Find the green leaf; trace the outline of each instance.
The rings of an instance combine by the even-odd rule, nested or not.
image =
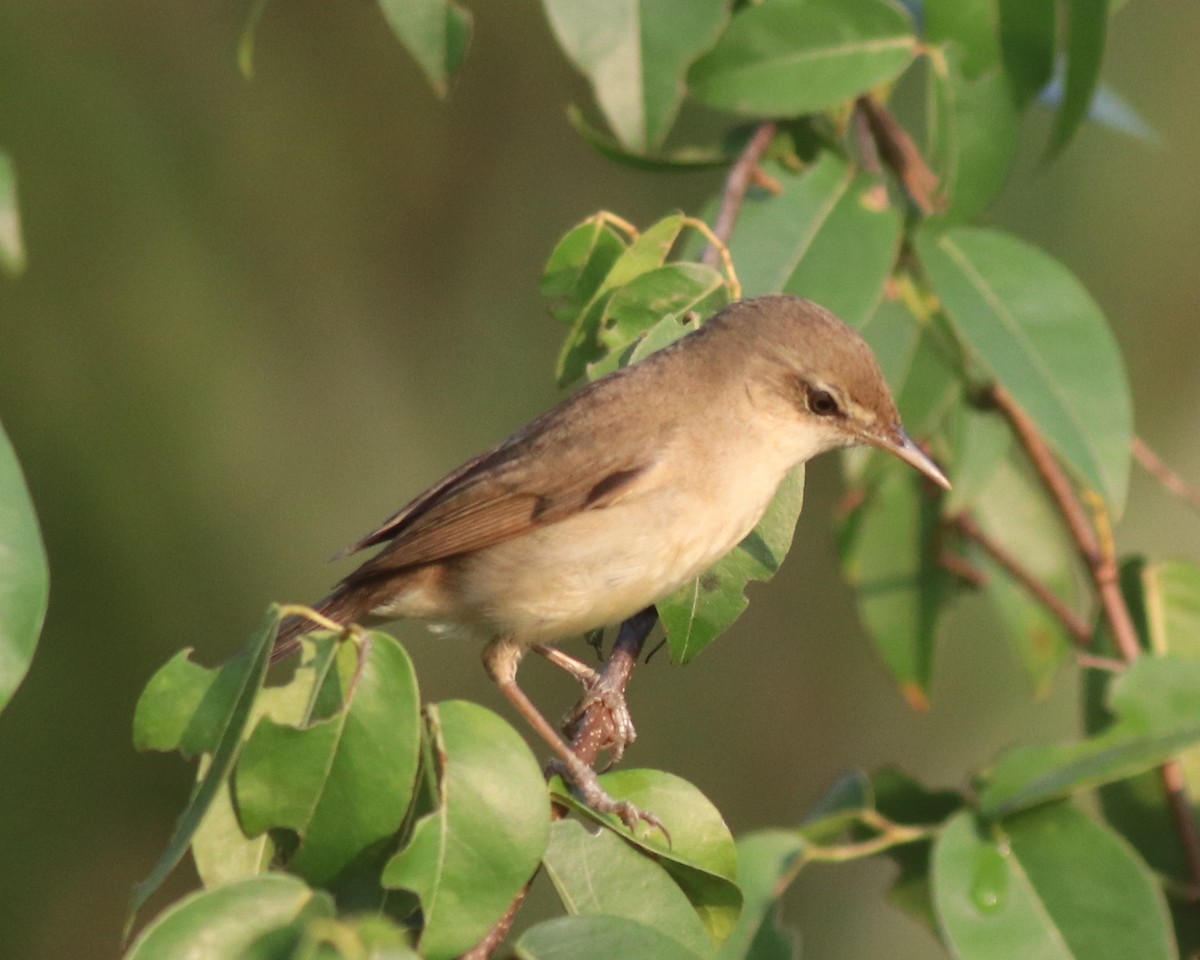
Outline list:
[[[556,319],[571,325],[579,320],[600,289],[606,276],[628,245],[601,214],[589,218],[567,233],[554,249],[544,271],[541,284],[541,292],[550,302],[550,312]]]
[[[1146,565],[1142,572],[1150,646],[1157,654],[1168,654],[1200,661],[1200,564],[1183,561],[1167,561]]]
[[[1056,33],[1055,3],[1030,3],[1025,0],[999,0],[999,36],[1003,66],[1012,86],[1017,105],[1023,109],[1049,82],[1053,74]]]
[[[149,876],[134,888],[127,927],[132,926],[138,912],[183,857],[207,812],[231,774],[255,700],[263,684],[280,616],[279,607],[272,605],[246,651],[219,673],[202,698],[197,712],[216,722],[200,724],[204,730],[165,724],[161,719],[166,713],[150,703],[143,707],[148,698],[161,697],[166,694],[160,685],[152,694],[148,686],[135,713],[135,742],[144,743],[165,741],[167,731],[177,731],[182,745],[191,733],[197,737],[190,745],[211,754],[208,765],[178,822],[166,849]],[[178,655],[150,682],[152,688],[166,670],[178,671]]]
[[[771,830],[747,834],[737,841],[738,863],[738,880],[744,899],[742,912],[736,927],[719,951],[719,960],[746,960],[763,954],[754,947],[768,938],[785,949],[790,948],[791,952],[779,952],[783,956],[793,956],[797,954],[795,934],[779,929],[777,925],[782,884],[795,876],[796,868],[805,846],[804,840],[795,831]]]
[[[1104,52],[1108,21],[1108,0],[1066,0],[1067,43],[1067,61],[1063,101],[1048,147],[1048,153],[1052,155],[1061,151],[1069,142],[1087,116],[1098,81]]]
[[[745,6],[736,14],[714,49],[695,64],[687,77],[693,98],[709,107],[755,116],[792,116],[829,109],[896,77],[912,60],[918,46],[909,16],[899,7],[883,0],[861,0],[851,5],[838,0],[775,0]]]
[[[14,450],[4,431],[0,426],[0,711],[8,703],[27,672],[36,648],[48,603],[49,571],[33,504]],[[0,154],[0,195],[3,191],[3,156]],[[4,216],[0,197],[0,222]]]
[[[449,80],[461,64],[470,40],[472,28],[472,16],[452,0],[378,0],[380,8],[391,30],[417,62],[438,97],[446,97],[449,91]]]
[[[736,885],[737,857],[734,841],[718,810],[690,783],[665,772],[650,770],[620,770],[600,777],[601,785],[614,798],[631,802],[638,808],[656,814],[671,833],[670,847],[658,831],[648,829],[633,837],[615,815],[598,813],[584,806],[567,791],[559,777],[551,780],[552,793],[579,813],[614,830],[656,858],[681,887],[700,916],[712,940],[718,944],[723,943],[735,926],[741,907],[741,895]]]
[[[1153,875],[1120,837],[1069,805],[1059,803],[996,825],[986,835],[965,811],[952,818],[933,850],[933,882],[935,901],[943,932],[956,956],[969,960],[980,958],[1078,958],[1082,960],[1173,960],[1177,955],[1162,893]]]
[[[647,229],[618,256],[578,315],[560,353],[556,374],[559,384],[564,385],[578,379],[586,372],[588,365],[603,356],[606,351],[598,339],[598,333],[605,306],[613,293],[642,275],[662,266],[685,226],[683,216],[675,214],[667,217]]]
[[[700,955],[712,955],[713,944],[690,902],[671,875],[652,858],[640,852],[609,830],[599,830],[593,834],[576,821],[563,820],[554,824],[543,864],[565,908],[571,915],[606,915],[624,917],[654,927]]]
[[[943,499],[943,514],[952,517],[973,509],[995,484],[996,473],[1004,468],[1005,461],[1013,445],[1011,429],[995,411],[985,412],[962,402],[957,408],[958,421],[955,426],[952,475],[954,486]]]
[[[506,911],[513,898],[532,875],[545,850],[549,833],[549,804],[540,767],[522,738],[502,718],[480,706],[461,701],[450,701],[426,708],[430,731],[440,763],[437,809],[416,822],[409,843],[386,864],[382,880],[385,887],[411,890],[420,898],[424,924],[419,943],[421,956],[434,960],[454,957],[476,944]]]
[[[1035,481],[1008,460],[996,464],[991,481],[976,504],[975,520],[987,535],[1012,555],[1019,557],[1025,569],[1077,612],[1082,606],[1077,553],[1064,534],[1060,520]],[[1073,639],[1067,635],[1060,622],[982,550],[973,550],[971,559],[991,577],[987,592],[1008,629],[1008,635],[1020,662],[1033,682],[1037,696],[1046,696],[1057,670],[1070,656]]]
[[[731,144],[709,147],[696,146],[675,148],[666,151],[636,152],[628,149],[616,140],[590,125],[579,108],[573,105],[568,107],[567,116],[569,123],[584,140],[606,158],[635,169],[650,172],[685,172],[726,167],[737,159],[738,151]]]
[[[939,190],[942,200],[938,220],[946,224],[972,221],[987,208],[1004,184],[1016,150],[1018,114],[1007,79],[998,65],[975,76],[968,76],[963,66],[964,60],[957,45],[952,45],[930,58],[931,107],[929,117],[930,161],[939,178]]]
[[[1143,656],[1111,684],[1110,707],[1117,720],[1101,734],[1066,746],[1022,746],[1003,755],[980,793],[979,806],[983,815],[994,818],[1073,792],[1136,774],[1168,759],[1176,753],[1200,741],[1200,662],[1171,657]]]
[[[831,152],[823,152],[813,166],[799,176],[773,169],[783,190],[777,197],[762,191],[750,191],[730,247],[746,297],[782,292],[813,299],[855,327],[868,319],[879,301],[899,248],[902,226],[902,213],[888,202],[886,190],[878,177],[863,173]]]
[[[268,931],[237,955],[236,960],[421,960],[409,944],[406,930],[382,914],[359,913],[344,919],[301,916],[287,926]]]
[[[685,92],[683,80],[689,66],[715,43],[729,15],[726,0],[628,0],[615,4],[580,3],[575,0],[543,0],[549,22],[558,42],[574,65],[588,78],[599,105],[619,141],[630,150],[644,152],[656,149],[664,140],[676,116]]]
[[[1098,306],[1074,276],[1045,253],[1001,232],[978,228],[956,228],[941,234],[925,231],[918,234],[917,249],[941,302],[962,339],[1000,384],[1009,391],[1081,480],[1103,496],[1115,514],[1121,513],[1127,491],[1132,427],[1131,403],[1121,355]]]
[[[894,823],[928,825],[941,824],[964,806],[964,799],[957,792],[946,790],[929,790],[913,779],[894,769],[884,769],[872,775],[871,788],[875,808]],[[930,866],[932,841],[927,840],[892,846],[885,855],[897,865],[898,872],[887,895],[888,902],[933,931],[937,923],[932,896]]]
[[[239,957],[265,934],[288,926],[296,921],[333,917],[333,900],[327,893],[312,890],[299,879],[283,874],[269,874],[193,894],[174,904],[143,930],[123,960],[228,960]],[[284,944],[276,944],[280,948],[271,956],[291,956],[283,951]]]
[[[515,953],[522,960],[659,960],[700,960],[712,954],[701,954],[690,950],[670,936],[652,927],[627,918],[608,916],[572,916],[563,917],[540,924],[525,932],[516,943]]]
[[[789,550],[803,502],[804,469],[801,464],[784,479],[758,525],[733,551],[700,576],[657,603],[657,608],[666,633],[672,661],[677,664],[688,663],[738,618],[748,605],[744,590],[749,580],[768,581],[777,572]]]
[[[681,262],[668,264],[640,275],[626,285],[616,290],[605,306],[598,331],[598,339],[610,352],[626,346],[670,315],[678,317],[691,312],[704,316],[714,313],[729,303],[729,290],[722,275],[712,268],[698,263]]]
[[[949,580],[937,557],[938,502],[923,491],[924,479],[904,463],[884,461],[862,504],[845,519],[839,533],[839,545],[845,577],[855,587],[860,616],[910,707],[927,710],[937,620],[948,594]]]
[[[378,856],[381,847],[400,827],[412,797],[420,752],[421,727],[419,695],[413,666],[405,650],[388,634],[371,632],[359,644],[340,643],[331,666],[315,691],[314,706],[297,726],[263,717],[243,748],[235,781],[238,810],[245,832],[252,837],[273,828],[286,828],[299,834],[301,842],[288,868],[315,885],[334,888],[351,866]]]
[[[931,45],[946,46],[952,44],[961,51],[961,68],[967,77],[974,78],[995,68],[1000,60],[1000,48],[996,25],[996,0],[925,0],[923,7],[923,24],[925,39]]]
[[[22,274],[26,266],[26,257],[21,227],[18,199],[15,167],[7,152],[0,150],[0,269],[12,276]]]

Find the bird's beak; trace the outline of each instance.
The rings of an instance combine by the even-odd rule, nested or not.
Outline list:
[[[902,427],[897,426],[894,432],[889,430],[889,436],[868,438],[870,443],[891,453],[915,468],[934,482],[945,489],[950,489],[951,485],[942,471],[929,455],[916,444]]]

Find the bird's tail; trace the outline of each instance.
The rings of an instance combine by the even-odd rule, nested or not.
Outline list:
[[[358,589],[341,586],[312,608],[316,613],[341,626],[349,625],[366,617],[371,609],[371,602],[374,598]],[[310,617],[298,614],[284,618],[278,630],[271,655],[271,663],[277,663],[299,650],[301,637],[310,632],[323,629],[323,625]]]

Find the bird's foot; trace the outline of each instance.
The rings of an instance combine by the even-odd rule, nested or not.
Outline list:
[[[550,770],[572,785],[585,805],[595,812],[616,815],[632,834],[636,835],[639,822],[644,822],[651,828],[661,832],[669,847],[671,843],[670,833],[658,817],[652,813],[640,809],[630,802],[616,800],[600,785],[597,773],[576,756],[572,761],[552,760],[549,765]]]
[[[588,726],[600,738],[596,748],[609,754],[607,769],[621,760],[627,747],[636,740],[637,735],[624,693],[605,673],[593,671],[589,676],[578,676],[586,691],[579,701],[563,719],[562,729],[569,740],[573,740],[583,728],[590,714],[597,710],[603,710],[607,716],[598,723],[594,721]]]

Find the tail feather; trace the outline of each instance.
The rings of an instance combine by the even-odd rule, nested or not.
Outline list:
[[[333,622],[343,626],[352,624],[367,617],[377,600],[373,591],[365,591],[360,585],[340,587],[313,607],[315,611]],[[306,634],[322,628],[321,624],[304,615],[293,615],[283,619],[277,632],[270,660],[272,664],[287,658],[300,649],[301,639]]]

